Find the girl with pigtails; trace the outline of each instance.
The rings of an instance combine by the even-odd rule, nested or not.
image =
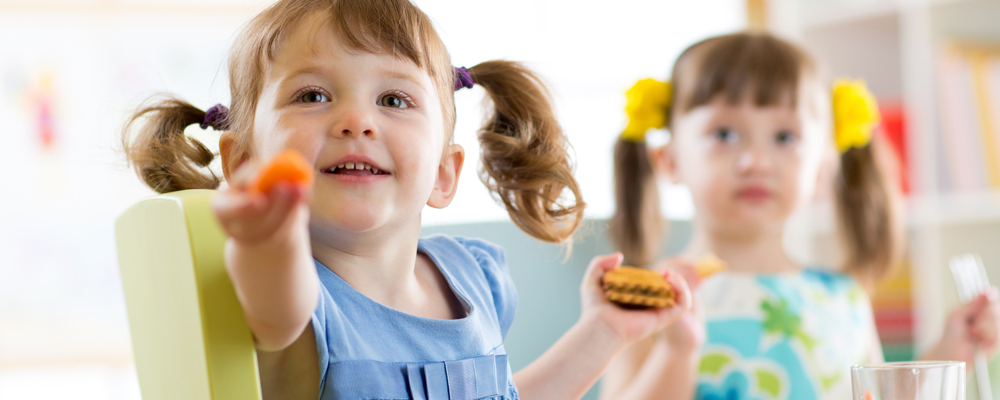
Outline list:
[[[883,357],[866,291],[887,274],[904,247],[897,193],[881,169],[877,140],[871,138],[879,115],[874,99],[861,82],[840,79],[831,90],[822,82],[819,67],[801,48],[765,33],[737,33],[706,39],[686,49],[675,62],[669,83],[643,79],[627,92],[629,124],[615,145],[616,211],[609,230],[626,263],[682,272],[694,292],[693,310],[660,332],[629,347],[615,359],[601,383],[603,399],[851,399],[850,365],[882,361]],[[786,254],[782,240],[790,213],[812,195],[826,161],[837,170],[833,183],[843,263],[836,271],[799,265]],[[976,343],[992,353],[997,348],[997,295],[994,289],[952,312],[939,342],[921,358],[970,361]],[[664,229],[656,185],[660,178],[689,187],[695,208],[690,242],[679,255],[655,261]],[[728,265],[726,270],[701,281],[692,265],[712,253]],[[662,147],[647,148],[645,134],[649,129],[669,128],[670,141]]]
[[[427,16],[407,0],[281,0],[255,17],[237,38],[229,62],[231,107],[216,106],[206,112],[173,97],[155,99],[135,111],[122,135],[128,159],[144,182],[158,192],[219,187],[223,178],[229,184],[213,198],[213,212],[228,235],[224,260],[257,347],[264,398],[273,399],[518,399],[570,399],[582,397],[621,348],[671,323],[690,304],[680,275],[664,275],[679,291],[677,308],[628,312],[604,300],[599,285],[601,275],[621,261],[617,255],[595,259],[581,287],[582,311],[579,321],[537,361],[512,375],[503,344],[518,302],[502,249],[483,240],[442,235],[419,238],[422,207],[445,208],[454,197],[465,153],[452,139],[455,122],[454,91],[479,84],[493,104],[479,137],[482,145],[482,179],[521,230],[541,240],[554,243],[566,242],[582,220],[584,206],[562,132],[540,77],[516,62],[488,61],[467,69],[451,67],[448,53]],[[280,182],[264,193],[250,187],[262,164],[289,149],[299,153],[316,176],[310,185]],[[219,130],[222,178],[206,169],[215,157],[204,145],[184,134],[185,127],[196,124]]]

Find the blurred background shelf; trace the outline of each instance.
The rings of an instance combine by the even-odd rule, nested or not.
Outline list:
[[[767,4],[769,29],[798,41],[819,58],[829,77],[847,76],[865,79],[880,102],[897,107],[901,117],[900,135],[891,140],[903,162],[900,176],[908,193],[905,199],[909,250],[901,271],[909,285],[912,308],[912,354],[919,354],[939,338],[947,311],[959,304],[947,265],[950,257],[969,252],[980,253],[995,284],[1000,278],[1000,137],[1000,50],[1000,0],[773,0]],[[812,232],[803,252],[806,259],[835,260],[838,252],[833,240],[833,220],[829,206],[815,206],[800,226],[811,226]],[[1000,389],[999,374],[994,374],[994,390]],[[906,355],[897,345],[893,351]],[[876,293],[876,316],[880,308]],[[992,371],[1000,369],[995,359]],[[970,398],[975,398],[975,389],[970,389]]]

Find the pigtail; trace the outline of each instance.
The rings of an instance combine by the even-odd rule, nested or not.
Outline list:
[[[660,210],[658,186],[645,141],[633,141],[620,136],[615,145],[614,150],[615,211],[609,223],[609,229],[612,241],[623,254],[625,264],[643,266],[650,264],[659,252],[659,246],[665,226]]]
[[[834,182],[839,233],[845,251],[844,270],[854,275],[864,284],[873,285],[886,276],[895,264],[903,246],[903,231],[896,208],[897,199],[894,182],[890,182],[883,168],[885,160],[881,160],[879,141],[873,141],[873,133],[880,117],[876,100],[862,81],[839,79],[833,84],[833,103],[834,140],[840,155],[840,167]]]
[[[142,180],[159,194],[188,189],[216,189],[220,183],[220,178],[206,168],[216,157],[205,145],[193,138],[187,137],[184,133],[185,127],[205,122],[206,112],[183,101],[172,97],[150,99],[139,107],[129,118],[122,132],[122,145],[128,161]],[[134,135],[130,134],[134,128],[138,132]]]
[[[840,169],[835,178],[836,207],[839,225],[839,231],[845,252],[845,271],[856,276],[863,282],[870,284],[876,283],[887,275],[895,264],[903,247],[903,232],[895,207],[893,187],[880,167],[875,149],[876,142],[866,146],[852,148],[841,154]]]
[[[474,83],[483,87],[494,107],[479,133],[482,157],[480,179],[493,192],[496,199],[504,204],[512,220],[520,229],[540,240],[557,243],[566,241],[582,221],[585,204],[578,184],[573,175],[573,168],[568,152],[568,143],[556,119],[546,88],[539,77],[519,63],[507,61],[487,61],[467,70]],[[562,196],[567,189],[572,196],[572,203]]]

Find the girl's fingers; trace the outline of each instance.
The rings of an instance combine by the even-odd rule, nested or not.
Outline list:
[[[588,284],[595,282],[599,282],[605,272],[616,268],[620,266],[623,258],[622,253],[615,253],[613,254],[594,257],[589,266],[586,275]]]
[[[605,301],[602,289],[601,279],[607,271],[617,268],[622,263],[622,257],[621,253],[615,253],[613,254],[594,257],[585,272],[583,281],[581,284],[581,295],[584,302],[594,302],[599,303]]]
[[[258,173],[260,167],[255,163],[248,161],[238,166],[228,181],[230,188],[246,189],[256,176]]]
[[[990,288],[988,291],[980,295],[976,300],[984,304],[972,318],[972,333],[976,338],[984,347],[991,348],[996,345],[1000,334],[1000,303],[998,303],[997,288]]]
[[[684,277],[679,273],[668,270],[664,272],[664,278],[673,288],[676,294],[675,298],[676,306],[674,307],[686,312],[691,309],[692,301],[692,297],[691,292]]]
[[[278,229],[288,221],[290,215],[303,199],[304,195],[303,190],[293,185],[282,182],[278,182],[274,187],[268,197],[271,203],[271,205],[265,214],[262,219],[262,225],[266,231],[273,231]]]
[[[221,191],[211,199],[212,206],[217,216],[220,220],[225,222],[233,219],[245,218],[254,214],[258,214],[263,211],[267,204],[267,199],[262,196],[230,189]]]

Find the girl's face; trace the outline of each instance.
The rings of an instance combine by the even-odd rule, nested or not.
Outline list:
[[[793,108],[790,104],[757,107],[748,99],[738,104],[730,104],[719,96],[711,102],[674,117],[672,141],[658,154],[654,154],[660,170],[667,173],[675,183],[683,183],[690,189],[699,219],[716,228],[733,233],[747,233],[781,226],[800,201],[808,198],[814,188],[822,155],[822,139],[821,118],[816,111],[801,106]],[[798,101],[802,104],[812,101]]]
[[[285,149],[298,149],[315,167],[317,173],[310,206],[313,226],[351,232],[363,232],[389,226],[404,226],[418,220],[424,204],[442,207],[450,201],[462,162],[463,153],[457,145],[446,146],[444,119],[435,85],[425,70],[405,59],[350,50],[344,46],[324,18],[313,18],[302,23],[294,33],[284,39],[271,67],[267,70],[261,96],[256,108],[252,135],[253,157],[265,161]]]

